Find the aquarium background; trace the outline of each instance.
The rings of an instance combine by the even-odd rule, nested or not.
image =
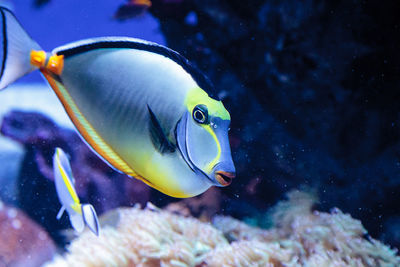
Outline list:
[[[400,53],[400,5],[394,1],[311,1],[270,0],[266,1],[208,0],[154,0],[150,8],[130,18],[118,19],[115,14],[124,1],[39,1],[16,0],[6,2],[32,37],[47,51],[66,43],[85,38],[104,36],[127,36],[140,38],[163,44],[179,52],[197,65],[213,82],[232,118],[230,140],[237,176],[229,187],[211,189],[199,197],[182,200],[172,198],[112,170],[92,153],[74,132],[73,127],[54,94],[37,72],[28,75],[0,93],[1,134],[0,139],[0,163],[1,197],[6,204],[20,209],[43,228],[59,248],[69,242],[64,230],[70,227],[66,215],[58,222],[55,217],[60,207],[55,191],[52,175],[52,157],[55,147],[59,146],[71,155],[72,168],[77,179],[77,191],[82,200],[93,204],[99,214],[120,206],[144,205],[149,201],[162,208],[177,202],[191,215],[206,221],[216,214],[224,214],[263,227],[269,226],[264,214],[291,190],[298,189],[316,195],[319,200],[313,208],[322,211],[328,211],[335,207],[362,221],[370,236],[394,247],[400,247]]]

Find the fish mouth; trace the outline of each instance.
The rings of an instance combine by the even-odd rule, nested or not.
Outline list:
[[[215,178],[220,185],[225,187],[231,184],[233,178],[235,178],[235,173],[222,171],[216,171],[215,174]]]

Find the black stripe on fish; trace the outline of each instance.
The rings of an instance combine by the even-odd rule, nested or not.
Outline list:
[[[176,63],[180,65],[186,72],[188,72],[199,86],[201,88],[212,98],[219,100],[217,94],[213,85],[209,79],[197,68],[187,59],[181,55],[177,52],[164,46],[155,43],[134,41],[132,40],[123,40],[119,39],[113,40],[107,39],[109,40],[100,40],[64,49],[64,50],[57,51],[57,55],[64,55],[65,58],[78,54],[96,49],[113,48],[128,48],[133,49],[142,50],[154,53],[164,56],[172,60]]]
[[[2,27],[3,25],[2,30],[3,38],[2,42],[3,48],[3,56],[1,66],[0,76],[0,80],[2,79],[4,72],[6,62],[7,58],[8,48],[7,34],[6,23],[6,17],[4,13],[4,10],[11,12],[9,10],[3,7],[1,7],[0,10],[1,13]]]
[[[147,105],[150,117],[149,126],[150,134],[153,144],[158,151],[163,154],[167,152],[171,152],[171,153],[175,151],[175,145],[172,144],[168,139],[161,127],[160,123],[151,109],[149,105]]]

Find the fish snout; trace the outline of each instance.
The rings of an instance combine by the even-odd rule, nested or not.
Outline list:
[[[214,181],[217,186],[224,187],[230,185],[233,179],[235,178],[236,174],[236,170],[231,157],[229,152],[229,154],[222,157],[223,160],[214,166],[213,170],[214,176]]]
[[[235,172],[219,171],[215,171],[215,178],[216,180],[220,185],[224,187],[230,185],[232,181],[232,179],[234,179],[236,175],[235,176]]]

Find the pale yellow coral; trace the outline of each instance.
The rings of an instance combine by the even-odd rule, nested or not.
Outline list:
[[[271,215],[275,226],[268,230],[252,227],[230,217],[215,217],[212,225],[198,220],[194,218],[179,216],[152,206],[142,209],[138,207],[118,209],[102,218],[102,230],[99,238],[87,231],[72,242],[64,256],[58,256],[46,266],[137,266],[148,267],[152,266],[201,267],[211,266],[215,267],[280,266],[305,266],[309,267],[340,266],[400,266],[400,260],[396,251],[373,239],[364,237],[366,231],[360,222],[343,213],[338,209],[334,209],[329,213],[316,212],[311,209],[315,199],[308,194],[296,191],[288,194],[289,200],[278,204]]]
[[[275,233],[264,230],[256,227],[252,227],[240,221],[227,216],[215,216],[212,220],[213,225],[217,228],[222,231],[225,236],[229,240],[259,240],[264,241],[271,240],[275,240]]]
[[[266,259],[274,257],[275,266],[308,266],[312,267],[335,266],[400,266],[400,258],[396,255],[397,251],[393,250],[376,240],[363,238],[363,234],[367,233],[360,221],[353,219],[350,215],[342,213],[339,209],[333,209],[330,213],[314,212],[310,211],[315,197],[299,191],[293,191],[288,194],[289,200],[281,202],[273,209],[274,227],[268,230],[251,227],[239,221],[229,217],[219,217],[214,219],[214,225],[223,231],[225,235],[237,241],[244,240],[251,240],[250,244],[246,243],[245,247],[251,247],[252,243],[257,244],[261,242],[265,245],[260,251],[267,255],[253,262],[254,266],[262,266]],[[227,254],[223,256],[213,255],[211,251],[206,258],[206,262],[213,263],[217,261],[220,266],[247,266],[247,265],[232,263],[243,257],[233,254]],[[280,250],[267,251],[266,246],[272,244],[279,244]],[[291,252],[283,257],[282,250]],[[226,225],[231,225],[227,229]],[[239,244],[234,242],[231,244]]]
[[[228,243],[221,232],[213,227],[208,223],[204,223],[192,218],[185,218],[162,210],[151,208],[142,209],[135,207],[133,208],[121,208],[114,211],[105,220],[117,225],[102,224],[101,234],[98,238],[89,232],[85,232],[73,241],[68,248],[68,252],[63,256],[58,256],[46,266],[162,266],[194,266],[201,261],[205,253],[219,245]]]
[[[207,254],[203,262],[203,266],[213,266],[211,267],[228,266],[242,267],[253,266],[280,266],[279,263],[290,263],[293,261],[292,252],[288,249],[281,246],[277,242],[265,243],[254,240],[250,241],[236,241],[231,243],[231,244],[219,246],[215,249]]]

